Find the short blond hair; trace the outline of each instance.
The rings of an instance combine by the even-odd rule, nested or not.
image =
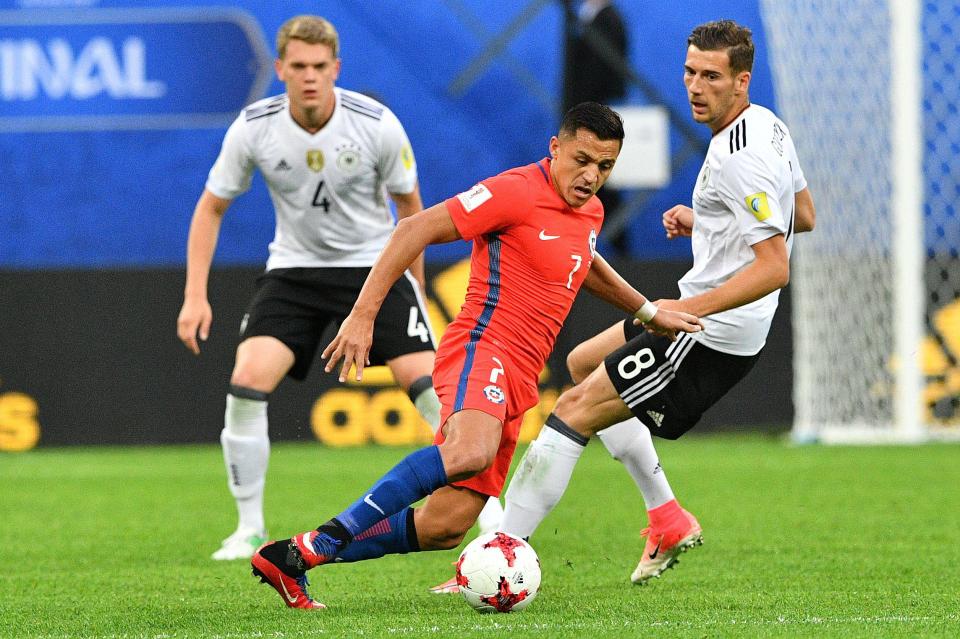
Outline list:
[[[280,28],[277,34],[276,43],[278,58],[284,59],[286,48],[290,40],[294,39],[303,41],[309,44],[324,44],[330,46],[334,58],[339,58],[339,36],[334,26],[327,20],[319,16],[309,15],[298,15],[286,21]]]

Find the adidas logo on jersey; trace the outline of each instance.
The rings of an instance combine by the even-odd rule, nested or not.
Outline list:
[[[290,165],[284,160],[286,159],[281,159],[277,164],[274,169],[276,171],[287,171],[291,169]]]
[[[664,414],[657,412],[647,410],[647,414],[655,423],[658,428],[660,427],[664,418]]]

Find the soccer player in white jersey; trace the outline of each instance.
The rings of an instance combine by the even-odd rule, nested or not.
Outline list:
[[[814,229],[815,209],[788,129],[769,109],[750,103],[748,92],[754,53],[751,30],[727,20],[698,25],[689,36],[683,77],[694,120],[710,127],[713,137],[693,192],[693,209],[679,204],[662,215],[668,238],[691,237],[695,264],[679,282],[681,299],[655,301],[656,308],[683,311],[702,317],[703,332],[678,335],[676,342],[643,330],[636,320],[621,322],[577,347],[567,358],[576,386],[562,394],[542,430],[521,461],[509,487],[502,530],[528,538],[562,496],[577,461],[591,435],[597,433],[612,455],[625,464],[642,492],[649,519],[643,555],[630,580],[642,584],[672,566],[681,552],[703,542],[698,519],[678,505],[661,466],[650,435],[676,440],[697,423],[702,414],[750,371],[762,350],[778,301],[779,290],[789,281],[789,256],[795,233]]]
[[[385,195],[393,199],[399,219],[422,210],[414,157],[402,124],[388,108],[365,96],[334,86],[341,67],[338,35],[333,25],[322,17],[303,15],[288,20],[277,32],[276,74],[285,83],[286,93],[248,105],[230,127],[193,214],[188,241],[186,288],[177,328],[178,336],[193,353],[200,354],[198,340],[206,340],[213,317],[206,286],[222,218],[232,201],[249,188],[253,171],[258,168],[266,181],[276,213],[276,230],[266,267],[240,326],[240,339],[230,383],[221,438],[229,486],[238,507],[238,527],[212,556],[219,560],[249,558],[267,538],[263,512],[263,494],[269,454],[267,399],[286,375],[301,381],[307,375],[325,327],[339,323],[350,312],[368,273],[395,226]],[[376,341],[371,352],[372,363],[385,363],[434,431],[438,425],[440,405],[431,382],[435,345],[426,314],[422,255],[393,287],[376,321]],[[497,522],[501,513],[498,501],[487,516]]]

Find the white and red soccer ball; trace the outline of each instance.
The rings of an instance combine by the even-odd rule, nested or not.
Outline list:
[[[540,588],[541,574],[539,558],[531,546],[521,538],[502,532],[484,534],[469,543],[461,554],[456,565],[456,578],[460,592],[473,609],[481,613],[509,612],[523,610],[536,596]]]

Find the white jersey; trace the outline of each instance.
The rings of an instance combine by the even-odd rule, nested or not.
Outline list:
[[[728,126],[713,136],[693,194],[694,225],[692,232],[693,266],[679,282],[681,298],[692,297],[720,286],[755,259],[751,246],[777,234],[785,235],[788,254],[792,247],[796,193],[807,186],[789,130],[770,110],[758,105],[751,105]],[[779,289],[749,304],[702,318],[704,330],[691,336],[705,345],[720,352],[737,355],[754,355],[763,348],[778,303]]]
[[[216,196],[232,200],[250,188],[253,171],[259,169],[268,187],[276,214],[276,233],[269,247],[268,269],[295,267],[371,267],[396,226],[385,193],[407,194],[414,190],[418,179],[414,157],[402,125],[389,109],[368,97],[335,87],[336,104],[330,120],[317,132],[311,135],[292,119],[286,94],[261,100],[245,108],[227,131],[219,156],[209,174],[205,187]]]

